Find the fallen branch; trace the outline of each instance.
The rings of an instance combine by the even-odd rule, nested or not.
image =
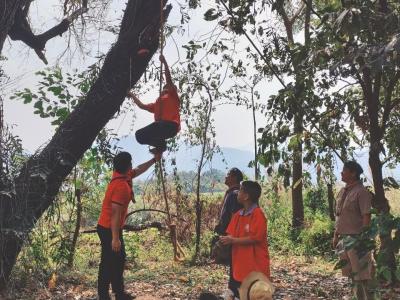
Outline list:
[[[167,214],[167,212],[162,210],[156,209],[147,209],[143,208],[145,209],[141,209],[133,211],[128,213],[126,217],[127,218],[132,215],[136,213],[145,211],[152,212],[157,212],[165,214]],[[182,218],[178,218],[178,216],[176,215],[171,214],[171,216],[177,219],[186,223],[186,220]]]
[[[145,230],[151,228],[155,228],[161,231],[167,229],[159,222],[153,222],[149,224],[133,225],[125,225],[123,228],[124,231],[131,231],[136,232]],[[82,231],[80,232],[81,234],[88,233],[95,233],[98,231],[95,229],[92,229],[88,230]]]

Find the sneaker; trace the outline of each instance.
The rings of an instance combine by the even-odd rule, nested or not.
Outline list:
[[[163,153],[166,149],[166,147],[155,147],[157,148],[152,148],[148,151],[154,155],[159,153]]]
[[[135,295],[131,295],[125,292],[124,292],[120,294],[115,294],[115,300],[132,300],[136,298],[136,296]]]

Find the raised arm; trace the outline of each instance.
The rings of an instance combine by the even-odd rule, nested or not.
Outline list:
[[[168,86],[173,87],[174,85],[172,81],[171,74],[169,68],[169,67],[164,56],[162,55],[160,55],[160,61],[164,66],[165,70],[165,74],[166,82]]]
[[[141,102],[141,100],[134,94],[130,91],[128,91],[127,96],[132,99],[135,104],[141,109],[151,112],[153,112],[151,104],[149,105],[148,103],[147,105]]]
[[[147,171],[154,163],[160,160],[162,155],[161,153],[156,153],[153,158],[150,160],[142,164],[137,166],[134,170],[134,177],[136,177]]]

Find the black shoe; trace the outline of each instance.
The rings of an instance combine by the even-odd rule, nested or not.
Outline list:
[[[105,295],[97,295],[99,296],[95,299],[102,300],[111,300],[111,298],[109,294]]]
[[[122,293],[115,294],[115,299],[118,300],[132,300],[136,298],[136,296],[132,295],[127,294],[129,293],[124,292]]]

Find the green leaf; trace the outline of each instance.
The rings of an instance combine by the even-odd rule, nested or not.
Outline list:
[[[222,15],[213,8],[210,8],[212,9],[207,10],[204,15],[204,19],[207,21],[211,21],[215,20]]]

